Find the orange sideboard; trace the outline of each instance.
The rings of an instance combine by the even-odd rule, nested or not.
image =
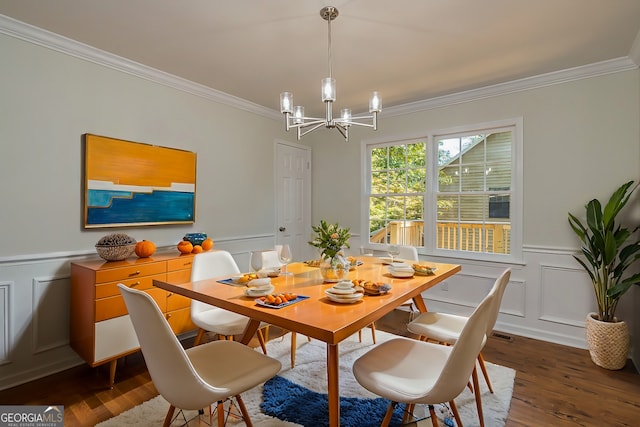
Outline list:
[[[197,329],[191,320],[190,311],[191,299],[153,287],[153,279],[179,284],[190,280],[193,255],[157,254],[149,258],[137,258],[133,257],[123,261],[107,262],[101,259],[71,262],[70,321],[70,345],[92,368],[109,362],[109,385],[113,387],[117,359],[139,350],[139,345],[123,299],[116,286],[119,282],[131,287],[143,290],[151,295],[165,315],[174,333],[179,334]]]

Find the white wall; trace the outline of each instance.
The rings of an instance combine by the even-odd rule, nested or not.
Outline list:
[[[147,239],[170,248],[188,231],[205,231],[214,238],[216,246],[231,250],[243,269],[247,267],[249,250],[272,246],[274,238],[273,140],[295,138],[283,132],[281,121],[200,96],[13,37],[0,35],[0,49],[3,59],[0,74],[0,180],[2,244],[0,248],[0,389],[81,363],[68,344],[69,261],[94,254],[93,244],[110,230],[82,230],[81,135],[86,132],[195,151],[198,155],[197,220],[195,225],[124,229],[136,239]],[[579,346],[584,345],[584,318],[591,301],[586,278],[570,255],[577,244],[566,223],[566,212],[577,211],[590,197],[605,197],[624,180],[639,178],[640,78],[635,70],[554,86],[381,119],[377,136],[413,133],[428,126],[438,128],[522,116],[524,121],[524,219],[525,265],[516,265],[498,325],[502,330]],[[372,137],[369,131],[353,128],[352,141],[346,145],[336,133],[321,130],[304,138],[313,149],[313,223],[325,218],[360,230],[360,139]],[[463,273],[426,295],[430,307],[466,312],[480,299],[504,265],[464,262]],[[627,305],[621,314],[632,313]],[[359,246],[357,233],[352,244]]]
[[[463,270],[445,285],[424,294],[430,309],[469,313],[490,287],[492,280],[506,267],[513,267],[511,283],[505,295],[498,326],[500,330],[579,347],[586,347],[584,328],[586,314],[595,308],[595,299],[587,276],[571,255],[578,250],[579,242],[567,222],[568,211],[582,216],[585,204],[592,198],[606,199],[626,180],[640,180],[640,98],[639,71],[632,70],[429,109],[411,114],[386,118],[382,115],[377,133],[360,130],[346,145],[336,132],[317,133],[310,141],[314,151],[313,223],[323,219],[349,227],[357,233],[361,229],[359,196],[361,183],[360,146],[362,139],[384,140],[406,135],[415,135],[423,130],[442,129],[519,117],[523,119],[524,196],[523,265],[513,265],[462,261]],[[634,308],[632,291],[621,303],[617,315],[631,324],[637,366],[640,362],[637,356],[640,345],[640,330]],[[640,217],[640,193],[629,204],[629,221],[637,224]]]
[[[291,139],[278,121],[142,78],[12,37],[0,35],[0,50],[3,58],[0,70],[0,222],[2,243],[0,250],[0,389],[77,364],[81,361],[68,346],[69,314],[69,261],[95,253],[95,242],[115,229],[83,230],[82,225],[82,133],[90,133],[194,151],[198,155],[196,224],[190,226],[160,226],[118,229],[139,240],[146,239],[171,248],[189,231],[208,232],[218,246],[231,249],[241,264],[248,265],[249,250],[273,247],[275,221],[273,171],[273,146],[275,139]]]

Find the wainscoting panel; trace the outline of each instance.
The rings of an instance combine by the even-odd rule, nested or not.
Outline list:
[[[52,278],[40,277],[33,279],[33,303],[32,307],[33,317],[33,353],[37,354],[69,345],[69,322],[70,310],[61,310],[61,307],[69,307],[70,289],[70,277],[60,278]]]
[[[584,327],[586,314],[595,309],[593,292],[587,275],[583,269],[570,268],[545,264],[540,264],[540,311],[539,319],[545,321],[580,327]]]
[[[9,328],[10,324],[10,303],[9,305],[11,282],[0,282],[0,365],[6,364],[10,362],[8,356],[10,349],[10,332]]]

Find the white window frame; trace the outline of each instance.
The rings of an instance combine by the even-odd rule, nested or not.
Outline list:
[[[426,140],[427,160],[427,186],[425,195],[424,222],[425,220],[424,233],[425,237],[424,246],[417,248],[420,255],[456,259],[460,259],[514,263],[522,263],[523,201],[523,118],[514,118],[427,131],[420,133],[399,135],[373,139],[366,139],[361,142],[361,244],[381,251],[385,251],[385,244],[368,244],[369,228],[369,195],[371,171],[370,159],[371,147],[398,145]],[[513,140],[511,154],[511,188],[510,211],[511,229],[510,254],[504,254],[438,249],[435,244],[437,208],[438,170],[437,160],[438,156],[437,138],[453,134],[484,133],[499,130],[513,130]]]

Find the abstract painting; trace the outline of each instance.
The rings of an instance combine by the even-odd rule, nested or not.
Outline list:
[[[116,227],[169,224],[187,224],[195,222],[196,158],[196,153],[189,151],[121,140],[97,135],[84,134],[84,228]]]

